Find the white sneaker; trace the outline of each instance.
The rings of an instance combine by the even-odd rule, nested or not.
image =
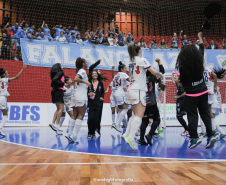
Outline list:
[[[0,135],[5,136],[7,135],[0,129]]]
[[[113,128],[117,131],[121,133],[122,133],[122,128],[121,130],[120,125],[118,126],[117,127],[116,123],[113,123],[111,128]]]
[[[63,130],[58,130],[55,132],[59,135],[63,135]]]
[[[65,136],[70,142],[74,142],[73,141],[70,137],[70,134],[68,132]]]
[[[184,131],[181,135],[182,136],[189,136],[189,135],[188,131]]]
[[[129,136],[128,138],[127,136],[126,141],[130,146],[132,149],[137,150],[138,149],[138,145],[134,139],[132,140],[130,140]]]
[[[121,138],[125,140],[125,142],[127,142],[126,137],[128,137],[126,133],[122,135]]]
[[[49,125],[51,129],[52,127],[52,130],[57,131],[57,127],[56,129],[55,124],[51,123]]]

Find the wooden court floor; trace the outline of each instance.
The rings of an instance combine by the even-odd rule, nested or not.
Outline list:
[[[0,141],[0,184],[3,185],[34,185],[89,185],[164,185],[210,185],[214,184],[219,185],[226,185],[226,161],[209,161],[177,160],[136,158],[132,157],[124,157],[101,155],[94,155],[41,149],[17,145]]]

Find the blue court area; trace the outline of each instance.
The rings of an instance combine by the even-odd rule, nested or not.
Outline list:
[[[147,157],[162,158],[171,158],[194,159],[226,159],[226,139],[223,139],[216,142],[215,147],[209,150],[205,149],[206,142],[206,138],[204,138],[202,143],[194,149],[189,149],[189,138],[185,136],[181,136],[183,129],[182,127],[167,127],[163,133],[157,138],[153,139],[153,146],[139,146],[138,150],[131,149],[129,145],[121,138],[121,134],[114,130],[109,127],[102,127],[101,136],[96,133],[96,138],[87,139],[87,127],[82,127],[79,134],[79,144],[70,143],[65,137],[64,135],[57,135],[51,128],[47,127],[5,127],[4,130],[6,137],[0,139],[12,143],[21,144],[27,146],[39,147],[45,149],[49,149],[83,153],[104,154],[122,156]],[[67,128],[63,126],[64,134],[65,134]],[[226,127],[222,127],[225,132],[226,132]],[[149,131],[150,127],[146,130]]]

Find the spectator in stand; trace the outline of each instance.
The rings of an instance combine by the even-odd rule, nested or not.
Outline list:
[[[156,45],[157,43],[157,42],[155,38],[153,40]]]
[[[171,49],[175,48],[173,49],[178,49],[178,38],[174,36],[172,39],[172,42]]]
[[[215,43],[214,45],[214,40],[211,40],[211,44],[209,45],[207,49],[213,49],[211,50],[218,49],[219,49],[217,45]]]
[[[30,29],[36,30],[35,29],[35,25],[32,25],[31,27],[26,27],[26,35],[28,34]],[[27,24],[27,26],[29,25],[27,23],[26,22],[25,27],[26,25]]]
[[[71,36],[72,37],[68,38],[67,42],[70,43],[77,43],[77,41],[74,31],[72,34],[71,32]]]
[[[114,31],[116,34],[119,34],[119,29],[118,24],[115,24]]]
[[[66,37],[66,41],[67,40],[69,39],[71,35],[68,28],[67,30],[66,28],[64,36]]]
[[[76,37],[78,33],[77,26],[74,26],[74,30],[72,30],[71,29],[70,34],[72,33],[76,33],[75,34]]]
[[[94,42],[91,41],[91,46],[92,44],[95,48],[95,45],[100,45],[100,41],[99,43],[100,40],[98,36]]]
[[[192,45],[192,43],[193,45],[192,40],[188,40],[188,45]]]
[[[96,43],[96,39],[97,37],[96,37],[94,32],[92,30],[90,33],[91,39],[91,43]],[[99,38],[100,37],[98,37],[98,38]]]
[[[167,45],[164,39],[163,38],[159,46],[160,49],[167,49]]]
[[[11,35],[13,35],[12,27],[8,24],[10,23],[7,23],[4,28],[6,31],[7,32],[6,35],[8,35],[10,31],[10,36]]]
[[[106,36],[103,36],[103,41],[102,39],[101,45],[104,45],[109,46],[108,38],[107,37],[107,33]]]
[[[86,35],[85,40],[82,42],[85,44],[91,44],[91,36],[90,35]]]
[[[120,46],[124,46],[124,38],[121,31],[120,30],[118,36],[117,34],[118,40],[117,44]]]
[[[49,36],[45,35],[44,32],[41,32],[39,36],[38,35],[37,39],[42,40],[48,41],[49,39],[52,43],[53,39],[51,36]]]
[[[146,43],[145,43],[143,38],[141,38],[139,43],[138,44],[141,48],[144,47],[142,48],[147,48]]]
[[[222,43],[223,49],[226,49],[226,47],[225,40],[223,38]]]
[[[183,30],[181,30],[180,35],[180,37],[182,41],[182,45],[187,45],[188,44],[188,40],[186,35],[182,36],[184,37],[181,36],[183,32]]]
[[[45,35],[49,36],[50,34],[50,30],[47,24],[45,24],[44,20],[42,25],[43,26],[41,26],[45,34]]]
[[[16,35],[17,32],[20,28],[21,30],[21,28],[17,22],[15,25],[11,27],[11,31],[12,30],[14,35]],[[7,22],[7,24],[8,24],[8,23]]]
[[[61,42],[66,43],[66,36],[65,38],[64,33],[62,29],[60,32],[60,33],[59,37],[58,35],[56,41],[57,41]]]
[[[34,30],[33,29],[29,29],[29,32],[26,36],[26,38],[31,39],[35,38],[34,37],[33,33],[34,35]]]
[[[1,41],[2,41],[1,56],[1,58],[7,60],[5,59],[9,59],[9,55],[10,53],[9,49],[11,36],[10,32],[8,32],[8,36],[6,33],[3,33],[3,35],[1,39],[0,40]]]
[[[113,38],[113,45],[111,46],[118,46],[117,41],[117,39],[115,38]]]
[[[57,37],[55,32],[53,32],[52,34],[51,32],[51,36],[54,42],[55,40],[56,42]]]
[[[178,41],[178,38],[176,33],[175,32],[172,38],[172,41]]]
[[[19,38],[15,40],[15,46],[16,50],[15,51],[15,55],[14,60],[18,61],[18,57],[20,53],[21,50],[20,45],[20,38],[22,38],[26,37],[26,27],[24,26],[23,25],[22,29],[19,29],[16,34],[16,38]]]
[[[38,32],[35,33],[36,38],[39,38],[37,37],[41,36],[42,28],[38,28]]]
[[[108,28],[108,33],[110,37],[111,33],[113,36],[115,32],[113,27],[110,25]]]
[[[77,43],[79,44],[83,44],[83,40],[81,38],[81,34],[79,32],[77,35]]]
[[[108,42],[110,46],[113,46],[113,41],[114,37],[112,36],[115,36],[111,33],[110,32],[110,37],[108,38]]]
[[[130,31],[129,31],[127,36],[127,40],[128,44],[132,41],[134,40],[134,39]]]
[[[149,44],[149,49],[158,49],[158,47],[156,43],[155,44],[154,40],[152,40],[150,46]]]
[[[53,28],[51,29],[56,30],[56,35],[57,37],[60,36],[60,32],[63,31],[63,33],[66,32],[62,29],[62,25],[57,25]]]

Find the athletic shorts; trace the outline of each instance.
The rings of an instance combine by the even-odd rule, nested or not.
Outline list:
[[[4,96],[0,96],[0,109],[3,110],[7,110],[8,109],[7,104],[7,98]]]
[[[151,119],[155,120],[159,118],[160,118],[159,110],[157,106],[157,104],[155,105],[147,106],[145,110],[144,116],[145,115],[147,115],[148,118]]]
[[[114,99],[110,99],[111,103],[109,104],[111,104],[111,108],[117,107],[116,103]]]
[[[76,107],[83,107],[85,104],[87,108],[87,100],[76,100],[72,99],[71,104],[71,108]]]
[[[119,106],[124,104],[128,104],[127,99],[127,97],[125,96],[117,96],[113,95],[114,100],[116,104],[116,106]]]
[[[143,105],[144,106],[146,107],[146,92],[144,91],[136,90],[130,89],[132,90],[129,90],[127,94],[127,98],[128,104],[133,105],[131,106],[139,104],[141,102]]]
[[[64,95],[63,90],[59,89],[55,91],[52,93],[52,103],[64,103],[63,96],[64,98]]]

